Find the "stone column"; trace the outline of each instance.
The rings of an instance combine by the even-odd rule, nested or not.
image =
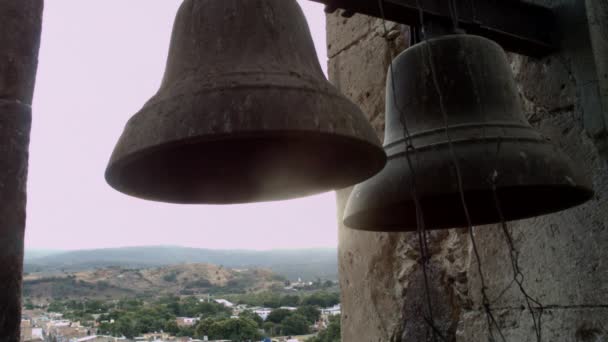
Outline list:
[[[0,5],[0,100],[0,289],[0,341],[20,341],[21,305],[21,294],[23,263],[24,235],[26,212],[26,189],[29,139],[31,122],[31,107],[37,67],[41,28],[43,0],[1,0]]]

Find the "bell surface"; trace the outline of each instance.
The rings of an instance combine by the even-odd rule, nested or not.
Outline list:
[[[393,90],[393,77],[389,72],[387,84],[385,147],[389,160],[383,171],[354,188],[345,211],[344,224],[351,228],[375,231],[412,231],[417,229],[416,210],[412,189],[413,179],[427,230],[468,226],[459,190],[457,174],[449,143],[450,139],[461,171],[464,195],[473,226],[501,222],[494,194],[498,197],[503,217],[507,221],[532,217],[562,210],[581,204],[593,197],[593,191],[589,180],[564,153],[533,129],[524,116],[515,82],[505,53],[499,45],[487,39],[469,35],[449,35],[411,46],[393,61],[395,93]],[[400,109],[407,124],[416,152],[406,149],[403,126],[400,119]],[[449,141],[445,129],[446,125],[439,99],[443,101],[449,129]],[[407,160],[409,154],[414,172],[410,170]],[[438,85],[433,81],[432,65]]]
[[[377,136],[362,111],[327,81],[319,64],[308,25],[301,9],[295,0],[185,0],[179,9],[175,23],[164,79],[159,90],[128,123],[111,157],[105,176],[110,185],[123,193],[145,199],[175,203],[194,204],[198,203],[223,204],[281,200],[310,195],[346,187],[365,180],[380,171],[386,163],[386,155]]]

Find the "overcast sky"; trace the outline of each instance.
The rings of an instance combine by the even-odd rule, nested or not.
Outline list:
[[[164,69],[174,17],[181,0],[52,0],[46,2],[38,76],[34,102],[34,116],[30,154],[26,249],[79,249],[151,245],[176,245],[206,248],[235,248],[258,249],[318,247],[333,247],[337,245],[337,229],[334,194],[327,194],[294,201],[234,206],[182,206],[143,201],[128,197],[115,191],[106,184],[103,175],[109,157],[126,122],[158,89]],[[305,0],[300,0],[310,25],[322,66],[326,67],[325,21],[322,6]]]

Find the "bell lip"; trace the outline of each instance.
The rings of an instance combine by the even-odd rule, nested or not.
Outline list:
[[[146,200],[177,204],[203,204],[218,205],[281,201],[305,197],[349,187],[373,177],[385,167],[388,160],[386,153],[381,145],[362,138],[326,132],[294,131],[283,132],[254,131],[234,134],[221,134],[203,138],[199,137],[177,140],[146,148],[139,151],[129,153],[117,158],[113,155],[110,160],[105,171],[104,178],[109,185],[116,190],[126,195]],[[246,144],[248,140],[255,140],[262,137],[270,141],[276,138],[285,137],[286,133],[291,137],[295,137],[294,141],[299,141],[296,137],[305,137],[309,139],[314,135],[316,139],[327,140],[341,140],[344,146],[349,145],[353,146],[360,151],[365,150],[367,172],[362,172],[356,177],[352,177],[348,180],[326,188],[313,190],[306,193],[294,193],[274,198],[267,197],[253,200],[196,200],[169,198],[165,196],[144,194],[140,191],[131,187],[120,180],[121,174],[128,165],[155,154],[169,151],[177,147],[187,145],[194,145],[204,143],[219,143],[231,140],[240,141]],[[353,161],[362,159],[360,152]]]
[[[368,223],[356,223],[368,220],[364,217],[377,217],[386,214],[391,211],[396,212],[402,211],[405,203],[413,203],[413,201],[408,202],[403,201],[383,208],[377,207],[354,213],[349,213],[348,209],[345,212],[343,219],[344,226],[355,230],[377,232],[410,232],[417,231],[418,228],[415,217],[415,208],[409,215],[413,219],[406,219],[396,224]],[[562,211],[578,207],[584,204],[593,198],[596,193],[591,189],[584,186],[576,186],[560,185],[558,186],[545,187],[553,193],[568,193],[571,195],[575,194],[576,199],[559,206],[554,206],[550,209],[533,212],[515,217],[507,218],[503,222],[509,222],[523,220],[558,213]],[[454,229],[468,229],[468,224],[464,218],[464,212],[459,193],[455,193],[454,198],[451,202],[462,211],[462,218],[459,223],[448,224],[444,223],[437,223],[433,224],[434,220],[429,218],[429,214],[423,216],[425,221],[425,230],[431,230]],[[473,227],[498,224],[502,221],[497,215],[492,218],[487,217],[482,219],[472,219],[472,223]],[[508,191],[513,189],[522,192],[529,188],[539,192],[538,186],[529,186],[527,187],[514,187],[502,189]],[[423,203],[421,206],[423,211],[430,206]],[[489,201],[495,205],[490,197],[491,196],[487,196]],[[467,203],[469,208],[473,207],[471,203]],[[479,192],[492,193],[489,191],[481,191]],[[350,202],[350,198],[347,206],[349,209]],[[469,192],[467,197],[471,197],[471,193]],[[401,215],[408,215],[406,212]],[[411,204],[409,207],[414,208]]]
[[[505,222],[527,219],[559,212],[582,205],[592,199],[595,195],[591,179],[579,169],[575,168],[573,163],[568,156],[547,142],[537,145],[552,149],[557,156],[553,169],[565,172],[553,174],[548,169],[542,169],[542,173],[528,179],[529,183],[517,183],[511,178],[501,184],[501,179],[497,184],[497,190]],[[405,153],[390,155],[386,166],[381,172],[356,186],[350,195],[344,211],[342,222],[346,227],[357,230],[383,232],[408,232],[417,230],[415,205],[408,187],[412,175],[396,163],[405,163]],[[420,175],[429,172],[428,166],[416,170],[418,177],[418,191],[422,209],[426,211],[424,218],[428,230],[457,228],[469,226],[464,214],[460,193],[455,189],[443,193],[435,192],[425,195],[420,193]],[[480,182],[480,187],[465,190],[465,197],[474,226],[501,223],[496,207],[494,194],[489,183]],[[405,217],[391,222],[383,219],[395,213]],[[544,183],[531,181],[539,178],[548,180]],[[391,189],[404,189],[390,194]],[[426,158],[422,154],[416,158]],[[510,205],[515,209],[505,209]],[[432,211],[428,208],[440,208]],[[504,159],[509,160],[509,154]],[[445,208],[459,208],[453,210]],[[449,224],[445,220],[452,220]]]

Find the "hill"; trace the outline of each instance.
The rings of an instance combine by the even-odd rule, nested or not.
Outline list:
[[[136,247],[74,251],[52,254],[39,257],[28,257],[26,251],[25,269],[26,273],[41,272],[45,273],[62,272],[76,272],[108,267],[137,268],[148,268],[193,263],[203,263],[221,265],[230,268],[266,268],[291,280],[296,280],[300,277],[307,280],[313,280],[317,278],[332,280],[337,280],[338,271],[337,264],[337,249],[321,249],[282,250],[262,251],[234,250],[218,250],[163,246],[153,246],[151,247]]]
[[[24,296],[38,301],[51,299],[84,298],[111,299],[137,295],[146,296],[156,296],[166,294],[176,294],[185,295],[257,292],[283,287],[285,279],[268,270],[258,269],[236,270],[208,264],[186,264],[163,267],[142,269],[126,269],[118,267],[114,267],[71,273],[49,277],[39,274],[31,274],[24,277]]]

